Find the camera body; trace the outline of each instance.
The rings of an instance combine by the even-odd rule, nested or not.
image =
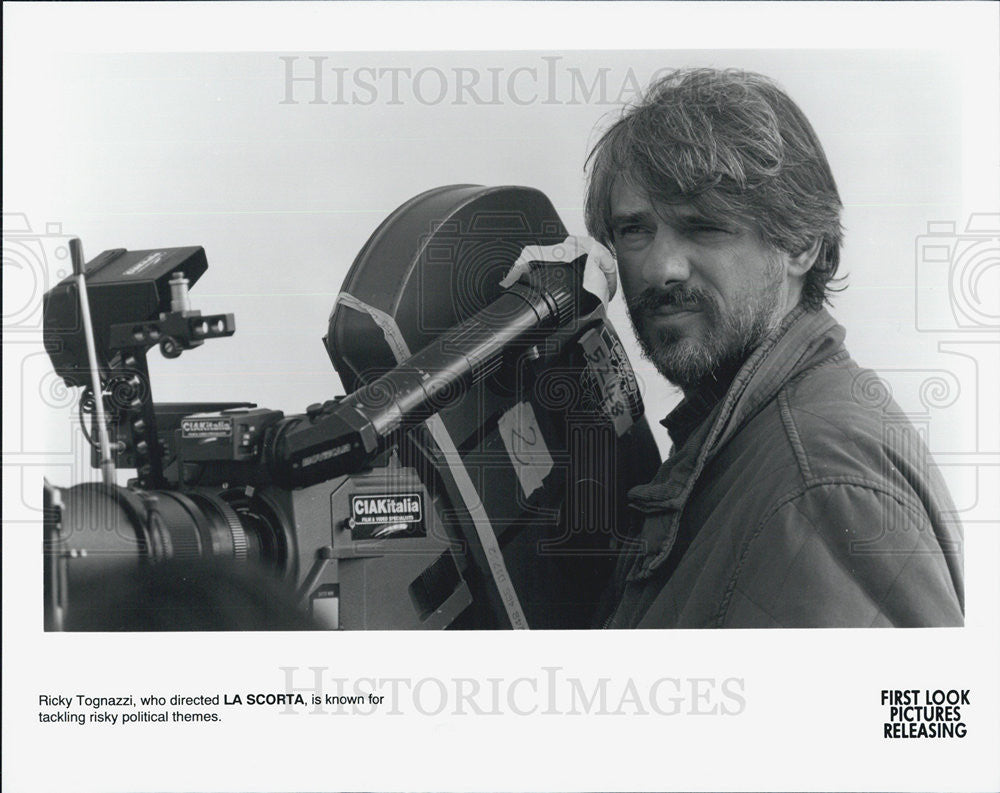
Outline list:
[[[429,191],[404,204],[375,231],[349,272],[323,341],[349,393],[291,416],[247,403],[154,403],[144,354],[155,345],[169,357],[236,330],[232,315],[203,316],[190,308],[186,289],[207,267],[201,248],[102,254],[86,272],[98,347],[101,399],[118,465],[137,470],[128,487],[88,482],[67,488],[46,486],[46,625],[53,630],[298,628],[305,613],[314,627],[349,629],[589,627],[618,552],[631,541],[625,492],[652,477],[660,461],[644,419],[637,381],[601,305],[580,290],[583,261],[543,269],[505,291],[496,284],[523,247],[563,241],[566,231],[548,200],[538,190],[460,185]],[[72,386],[86,383],[70,278],[46,296],[46,344],[56,371]],[[203,604],[221,597],[221,625]],[[253,599],[262,591],[273,592],[264,608]]]

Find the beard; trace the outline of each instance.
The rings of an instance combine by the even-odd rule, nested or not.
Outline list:
[[[629,314],[644,357],[651,362],[666,379],[688,393],[709,379],[733,375],[770,332],[780,324],[782,295],[780,275],[776,274],[757,294],[748,297],[732,311],[726,312],[713,295],[704,290],[679,284],[669,289],[648,288],[633,298],[627,300]],[[654,311],[663,305],[680,307],[684,306],[701,311],[703,331],[693,335],[675,327],[656,327]]]

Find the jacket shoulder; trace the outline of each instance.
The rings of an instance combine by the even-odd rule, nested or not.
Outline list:
[[[799,491],[819,479],[841,478],[885,488],[892,475],[885,441],[894,433],[911,425],[900,412],[895,422],[890,422],[879,401],[867,395],[887,393],[884,384],[872,373],[858,368],[845,353],[807,370],[785,384],[743,422],[707,465],[698,486],[713,500],[738,498],[741,504],[754,507],[747,517],[756,521],[791,494]],[[743,496],[736,493],[745,490],[748,481],[754,485]]]
[[[845,627],[906,626],[953,626],[962,624],[962,587],[953,565],[958,548],[943,549],[927,516],[882,491],[843,483],[813,485],[778,507],[746,541],[724,596],[718,619],[721,626]]]
[[[913,486],[930,478],[933,466],[926,446],[907,416],[894,401],[888,388],[875,372],[860,368],[847,355],[808,370],[785,385],[777,395],[775,406],[780,416],[784,432],[795,455],[805,484],[834,477],[866,482],[878,488],[885,488],[906,500],[916,497],[910,492]]]
[[[775,499],[753,533],[744,538],[741,558],[732,578],[723,619],[744,623],[755,609],[765,608],[771,620],[790,625],[960,625],[963,599],[960,550],[962,539],[949,493],[921,437],[875,373],[861,368],[845,355],[800,374],[781,389],[771,407],[779,416],[799,469],[798,487]],[[777,592],[773,582],[780,581],[787,592]],[[787,569],[774,569],[787,560]]]

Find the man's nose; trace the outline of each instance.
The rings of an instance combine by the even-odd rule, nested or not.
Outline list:
[[[657,232],[648,255],[643,263],[643,277],[649,286],[662,287],[678,282],[685,282],[690,275],[689,251],[681,238],[674,230],[660,228]]]

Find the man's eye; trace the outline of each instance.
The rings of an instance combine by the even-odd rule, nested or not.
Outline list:
[[[626,225],[619,228],[616,235],[620,237],[623,236],[635,235],[648,232],[645,226],[635,224],[630,225]]]
[[[689,232],[697,234],[712,234],[716,233],[721,234],[731,234],[732,230],[725,226],[706,223],[698,223],[689,225]]]

